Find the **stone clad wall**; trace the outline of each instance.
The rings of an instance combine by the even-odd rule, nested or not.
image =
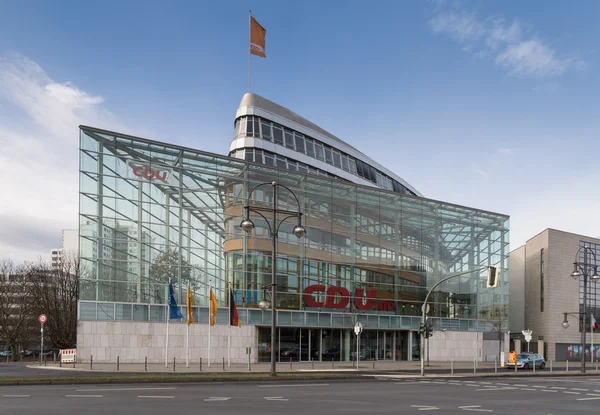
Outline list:
[[[92,355],[94,362],[103,363],[115,363],[118,355],[120,363],[144,363],[144,359],[148,357],[148,363],[160,363],[165,361],[166,323],[119,321],[86,321],[80,320],[78,324],[77,341],[77,360],[88,361]],[[221,363],[224,357],[226,363],[228,359],[228,335],[231,330],[231,363],[247,363],[246,347],[252,347],[251,360],[257,362],[257,339],[255,326],[232,327],[221,325],[211,326],[211,363]],[[190,348],[190,362],[197,363],[201,356],[205,365],[208,361],[208,332],[209,326],[205,324],[191,324],[189,339]],[[186,362],[186,323],[169,323],[169,340],[168,359],[171,363],[174,356],[178,362]]]

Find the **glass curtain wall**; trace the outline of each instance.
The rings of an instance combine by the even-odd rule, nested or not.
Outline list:
[[[322,348],[338,354],[348,340],[332,327],[351,327],[358,319],[368,328],[397,328],[393,316],[417,316],[428,288],[447,275],[473,270],[464,277],[444,284],[432,295],[429,316],[439,318],[439,328],[451,330],[480,330],[479,320],[507,321],[508,302],[508,262],[508,216],[465,207],[276,168],[82,126],[80,138],[80,249],[82,273],[80,318],[166,321],[165,305],[169,281],[174,285],[178,303],[184,306],[186,286],[190,284],[197,306],[206,308],[209,289],[215,291],[220,305],[227,305],[227,290],[232,289],[242,316],[253,322],[252,311],[263,297],[263,284],[270,284],[273,262],[269,229],[264,217],[250,215],[257,228],[249,235],[240,230],[245,204],[291,210],[298,208],[295,198],[282,188],[274,202],[271,186],[264,186],[248,195],[255,186],[275,180],[291,189],[298,197],[307,236],[299,240],[292,233],[294,221],[284,222],[279,229],[278,242],[276,307],[282,312],[280,324],[299,327],[307,326],[332,328],[323,339]],[[485,266],[497,264],[501,267],[500,287],[487,290]],[[227,310],[221,306],[216,324],[227,323]],[[390,345],[391,334],[373,341]],[[402,353],[411,355],[404,337]],[[306,311],[300,318],[293,311]]]

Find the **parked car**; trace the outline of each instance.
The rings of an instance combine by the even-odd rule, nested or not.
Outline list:
[[[308,360],[308,350],[306,349],[301,349],[297,347],[293,347],[281,353],[283,358],[288,358],[298,359],[300,355],[302,360]]]
[[[12,351],[8,350],[0,352],[0,357],[11,357],[12,355]]]
[[[510,368],[514,369],[516,363],[517,368],[521,368],[526,370],[531,369],[535,366],[536,368],[543,369],[545,368],[545,361],[544,357],[536,353],[519,353],[516,358],[516,362],[507,361],[507,368],[510,369]]]
[[[340,356],[340,349],[338,348],[328,348],[323,351],[322,356],[322,360],[326,360],[329,361],[332,359],[339,360]]]

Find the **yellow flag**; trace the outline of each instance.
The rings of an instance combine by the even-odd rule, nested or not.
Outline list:
[[[193,303],[194,303],[192,293],[189,285],[188,283],[187,290],[187,324],[189,325],[193,323],[194,321],[192,309]]]
[[[210,325],[213,326],[215,325],[216,316],[218,307],[216,298],[211,287],[210,292],[210,305],[209,309],[210,317]]]
[[[266,57],[265,51],[265,47],[266,29],[264,28],[251,16],[250,29],[250,53],[262,57]]]

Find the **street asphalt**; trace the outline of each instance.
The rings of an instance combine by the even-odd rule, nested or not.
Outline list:
[[[69,415],[73,414],[150,415],[201,413],[225,415],[242,414],[309,414],[314,415],[339,413],[352,414],[416,414],[424,411],[445,414],[464,414],[472,413],[550,415],[598,414],[600,401],[600,377],[550,377],[494,379],[485,378],[468,380],[462,379],[427,380],[399,378],[394,375],[377,375],[361,381],[343,382],[240,383],[129,385],[108,386],[104,385],[43,386],[0,387],[0,414],[23,415]]]

